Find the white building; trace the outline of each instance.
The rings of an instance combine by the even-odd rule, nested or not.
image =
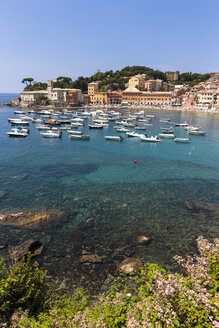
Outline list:
[[[23,91],[21,94],[21,104],[22,106],[26,106],[38,100],[43,96],[49,98],[47,99],[55,103],[65,103],[66,101],[66,94],[69,90],[70,91],[78,92],[78,105],[82,104],[84,102],[84,98],[81,90],[79,89],[69,89],[53,88],[53,83],[57,81],[55,80],[48,80],[47,90],[31,91]]]

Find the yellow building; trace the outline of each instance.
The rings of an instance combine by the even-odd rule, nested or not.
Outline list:
[[[97,91],[98,93],[98,84],[100,83],[96,82],[91,82],[93,83],[89,83],[88,86],[88,95],[91,96],[95,94]]]
[[[141,75],[138,75],[131,77],[128,82],[128,87],[131,88],[136,88],[140,89],[145,87],[145,77]]]
[[[93,104],[103,104],[101,105],[107,104],[107,92],[94,92],[94,94],[90,94],[90,102]]]

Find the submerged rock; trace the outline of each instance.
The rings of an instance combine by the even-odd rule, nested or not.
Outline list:
[[[4,198],[7,194],[6,192],[2,191],[0,191],[0,200]]]
[[[151,237],[146,236],[142,235],[141,235],[137,237],[137,240],[138,244],[142,244],[147,245],[151,242]]]
[[[127,274],[133,274],[137,272],[140,268],[142,266],[142,262],[139,259],[135,258],[127,258],[119,264],[118,268],[122,273]]]
[[[73,242],[81,242],[83,241],[85,237],[84,232],[83,232],[78,229],[74,229],[68,233],[68,237],[70,241],[71,240]]]
[[[7,241],[5,240],[1,240],[0,238],[0,250],[6,248],[7,246]]]
[[[195,215],[212,219],[219,219],[219,204],[204,202],[193,202],[185,201],[185,206],[186,204],[187,209],[191,210],[193,215]]]
[[[25,228],[28,229],[36,229],[46,225],[55,225],[67,219],[69,212],[68,214],[66,211],[56,210],[40,211],[32,210],[20,210],[22,211],[11,212],[13,211],[2,213],[0,214],[1,218],[0,223],[0,225],[5,225]]]
[[[82,255],[79,261],[81,263],[100,263],[102,262],[100,257],[96,254],[86,254]]]
[[[40,241],[34,240],[28,240],[24,242],[23,243],[13,247],[9,250],[9,257],[11,260],[15,260],[15,259],[19,260],[24,257],[30,252],[33,256],[37,256],[41,254],[43,250],[44,246]]]

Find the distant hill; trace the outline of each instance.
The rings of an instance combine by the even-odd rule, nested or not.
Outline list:
[[[128,81],[130,77],[139,74],[146,74],[150,78],[158,79],[167,80],[165,73],[159,70],[154,70],[151,68],[144,66],[127,66],[122,69],[114,72],[111,70],[104,72],[99,71],[89,77],[85,77],[81,76],[76,80],[73,81],[70,77],[61,76],[57,78],[57,82],[54,83],[54,87],[61,88],[72,88],[81,89],[83,93],[87,93],[88,87],[88,83],[96,81],[100,81],[99,88],[100,91],[115,90],[124,90]],[[210,78],[210,74],[205,74],[193,73],[189,72],[180,74],[179,81],[174,81],[174,84],[185,84],[194,85]],[[26,91],[45,90],[47,87],[47,83],[35,82],[30,82],[25,88]],[[23,81],[27,80],[32,78],[28,78],[23,80]]]

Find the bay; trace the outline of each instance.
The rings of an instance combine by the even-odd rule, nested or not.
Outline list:
[[[7,133],[10,129],[7,117],[16,117],[12,108],[2,107],[0,111],[0,191],[3,196],[0,200],[0,211],[20,209],[35,209],[39,210],[64,209],[76,214],[63,224],[46,231],[28,231],[3,227],[0,232],[0,240],[7,240],[8,247],[0,251],[0,256],[7,258],[7,253],[9,248],[31,238],[44,241],[45,248],[41,257],[37,260],[42,267],[47,269],[56,286],[63,291],[80,285],[95,290],[103,288],[111,276],[117,275],[117,265],[125,258],[130,256],[139,258],[144,262],[156,263],[172,270],[178,269],[172,256],[196,253],[196,239],[200,234],[211,240],[218,236],[218,220],[214,217],[196,215],[185,206],[185,201],[219,203],[219,115],[204,113],[195,113],[154,110],[145,110],[145,114],[152,114],[156,116],[152,121],[153,126],[147,126],[146,134],[155,135],[160,134],[160,128],[168,125],[160,122],[160,118],[166,118],[176,122],[188,122],[193,125],[201,126],[208,133],[205,137],[191,136],[191,144],[177,144],[170,140],[163,140],[157,144],[141,142],[137,139],[124,137],[124,142],[105,141],[104,135],[118,135],[111,122],[109,127],[102,130],[89,130],[87,121],[82,131],[90,136],[90,141],[80,141],[70,140],[65,130],[61,139],[43,139],[34,124],[30,122],[30,134],[25,139],[8,138]],[[86,265],[80,263],[81,256],[87,249],[90,253],[99,255],[103,262]],[[152,237],[152,242],[146,246],[137,244],[136,239],[140,234]],[[185,137],[188,133],[182,128],[175,128],[176,137]]]

